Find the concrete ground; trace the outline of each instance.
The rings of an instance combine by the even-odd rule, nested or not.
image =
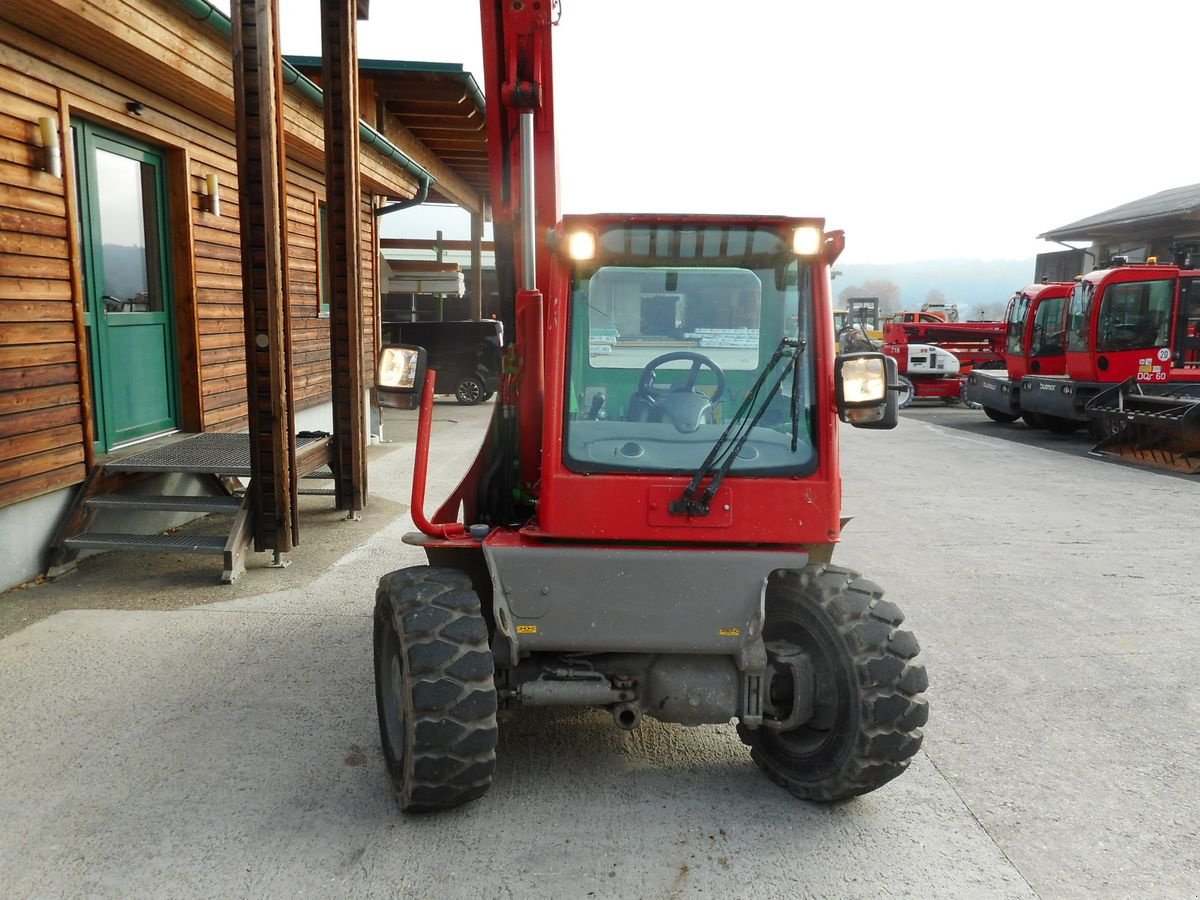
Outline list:
[[[871,795],[830,808],[794,801],[758,773],[730,725],[690,729],[646,721],[636,732],[619,732],[602,711],[521,710],[502,725],[495,785],[482,800],[456,812],[417,819],[400,816],[390,798],[378,743],[370,660],[370,618],[375,580],[390,569],[424,560],[403,544],[411,453],[406,445],[374,451],[369,515],[359,524],[308,511],[291,569],[252,567],[233,588],[219,586],[209,560],[187,570],[111,557],[89,560],[68,580],[0,595],[0,896],[691,897],[1194,897],[1200,874],[1200,756],[1194,751],[1200,702],[1190,666],[1200,634],[1198,571],[1181,536],[1195,516],[1198,482],[1089,458],[1085,438],[1031,437],[1022,425],[996,426],[971,410],[913,406],[894,432],[843,431],[847,513],[856,514],[836,558],[880,581],[908,613],[930,675],[931,716],[923,749],[905,775]],[[439,403],[433,496],[446,492],[473,456],[487,408],[468,409]]]

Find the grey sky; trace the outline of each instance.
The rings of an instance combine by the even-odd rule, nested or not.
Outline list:
[[[846,262],[875,262],[956,257],[1026,257],[1053,246],[1034,240],[1037,233],[1159,190],[1200,181],[1194,153],[1198,129],[1185,112],[1196,77],[1190,48],[1177,37],[1192,15],[1191,4],[1170,0],[1145,8],[1126,3],[1016,0],[991,6],[953,1],[804,3],[782,0],[738,4],[700,0],[566,0],[555,36],[556,113],[562,207],[565,212],[627,211],[776,213],[825,216],[829,226],[847,230]],[[360,24],[360,55],[461,63],[482,82],[477,0],[442,0],[434,4],[373,2],[370,21]],[[283,48],[290,53],[320,53],[315,0],[283,0]],[[441,216],[411,212],[389,217],[391,236],[427,236]],[[446,236],[466,236],[465,220],[450,217]]]

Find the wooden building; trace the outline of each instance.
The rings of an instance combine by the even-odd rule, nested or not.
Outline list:
[[[51,536],[78,485],[114,449],[170,432],[236,432],[247,427],[247,395],[230,20],[202,0],[6,0],[0,7],[0,538],[6,549],[0,568],[0,590],[40,572]],[[287,289],[291,326],[292,393],[297,428],[329,428],[330,364],[322,95],[295,67],[286,66],[282,117],[286,145]],[[372,386],[379,329],[376,279],[379,213],[432,197],[483,214],[487,199],[463,175],[459,161],[442,159],[377,98],[363,90],[359,217],[363,385]],[[482,99],[459,111],[460,124],[471,129]]]

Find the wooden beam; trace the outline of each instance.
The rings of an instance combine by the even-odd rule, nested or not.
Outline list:
[[[435,103],[450,103],[454,104],[469,103],[474,109],[474,101],[470,99],[466,86],[462,84],[412,81],[398,84],[393,81],[379,81],[376,85],[376,94],[378,98],[387,101],[405,101]]]
[[[363,348],[361,317],[362,291],[359,209],[361,196],[360,173],[358,74],[356,40],[355,0],[321,0],[322,82],[324,89],[324,144],[330,272],[330,355],[334,424],[331,466],[337,506],[355,516],[365,507],[367,475],[365,445],[364,391],[362,374]]]
[[[407,238],[380,238],[379,243],[381,248],[390,249],[436,250],[437,242],[432,240]],[[473,241],[447,239],[440,242],[444,250],[457,250],[464,251],[473,249]],[[480,245],[482,250],[493,251],[495,246],[494,242],[482,241]]]
[[[238,159],[247,399],[252,477],[248,490],[254,511],[254,536],[256,551],[289,552],[298,541],[297,492],[290,350],[290,328],[286,276],[286,192],[284,188],[283,91],[278,24],[278,0],[233,0],[231,7],[233,27],[232,37]]]
[[[482,240],[484,229],[483,214],[474,212],[471,216],[471,276],[469,288],[471,296],[471,318],[475,320],[482,320],[483,288],[482,265]]]

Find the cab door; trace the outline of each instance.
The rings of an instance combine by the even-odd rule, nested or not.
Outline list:
[[[85,284],[85,316],[92,372],[93,402],[97,450],[102,453],[123,444],[179,428],[179,399],[167,221],[165,161],[161,152],[149,145],[81,120],[73,123],[79,187],[79,224]]]

